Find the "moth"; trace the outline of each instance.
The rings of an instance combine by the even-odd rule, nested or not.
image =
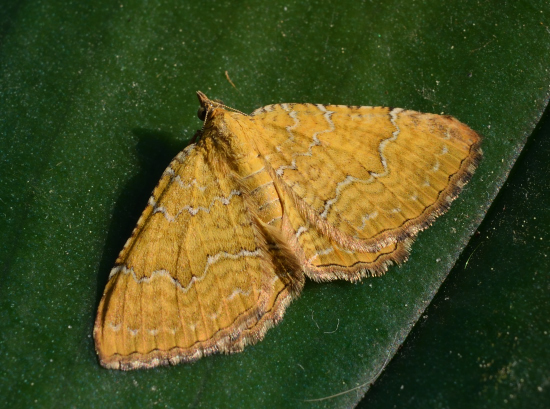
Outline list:
[[[300,294],[306,277],[320,282],[341,279],[352,281],[383,274],[390,264],[405,262],[414,237],[446,211],[473,174],[481,158],[480,135],[453,117],[422,113],[398,108],[309,104],[278,104],[265,106],[248,115],[210,99],[199,91],[199,117],[205,122],[195,141],[177,155],[165,170],[133,232],[116,260],[99,306],[94,329],[94,339],[101,364],[107,368],[127,370],[190,362],[214,353],[235,353],[263,338],[267,330],[280,321],[288,304]]]

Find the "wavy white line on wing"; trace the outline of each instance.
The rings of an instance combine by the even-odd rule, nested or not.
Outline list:
[[[138,278],[133,269],[134,268],[128,268],[124,265],[115,267],[111,271],[110,278],[119,273],[124,274],[131,275],[134,280],[138,283],[149,283],[157,278],[164,277],[169,279],[174,285],[185,293],[192,287],[194,283],[202,281],[206,276],[209,268],[214,264],[220,260],[227,259],[236,259],[250,257],[257,257],[261,255],[261,249],[259,248],[253,251],[246,250],[244,249],[235,254],[224,252],[220,252],[212,256],[208,256],[206,264],[202,276],[193,276],[187,285],[183,286],[179,281],[175,279],[169,271],[164,269],[153,271],[149,276]]]
[[[283,165],[276,169],[276,174],[280,176],[284,175],[284,170],[287,169],[296,170],[296,158],[299,156],[312,156],[312,148],[315,146],[320,146],[321,144],[318,138],[318,135],[324,133],[332,132],[336,129],[331,117],[335,112],[327,110],[324,106],[319,104],[320,105],[316,105],[318,109],[324,112],[323,116],[330,126],[327,129],[314,133],[312,137],[313,141],[308,147],[307,151],[303,153],[294,153],[292,156],[292,160],[290,165]]]
[[[148,203],[154,207],[153,214],[158,213],[162,213],[168,221],[172,222],[176,220],[182,212],[187,211],[194,217],[199,211],[203,211],[209,214],[216,201],[217,201],[225,205],[228,205],[234,196],[239,196],[243,193],[238,190],[234,190],[226,197],[220,196],[214,197],[212,201],[208,207],[201,206],[195,207],[190,206],[186,205],[174,216],[170,215],[164,206],[159,206],[155,203],[152,202]]]
[[[391,142],[395,141],[400,133],[400,129],[396,122],[399,113],[404,110],[400,108],[395,108],[389,112],[390,118],[390,122],[395,126],[395,130],[392,134],[392,136],[381,141],[378,147],[378,150],[382,166],[383,166],[384,170],[382,173],[371,172],[371,175],[377,178],[384,177],[388,175],[389,171],[386,158],[384,155],[384,150],[387,145]]]

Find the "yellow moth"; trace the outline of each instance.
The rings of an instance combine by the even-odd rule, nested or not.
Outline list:
[[[428,114],[396,108],[308,104],[278,104],[265,106],[248,115],[209,99],[199,91],[200,117],[205,121],[196,141],[180,152],[165,170],[133,232],[116,261],[98,309],[94,337],[101,364],[108,368],[127,370],[194,361],[208,354],[241,352],[245,346],[261,340],[268,329],[280,321],[289,302],[300,294],[306,276],[317,281],[340,279],[355,281],[367,276],[384,274],[389,264],[405,262],[411,244],[417,233],[431,224],[437,216],[445,212],[472,175],[481,157],[480,135],[452,117]]]

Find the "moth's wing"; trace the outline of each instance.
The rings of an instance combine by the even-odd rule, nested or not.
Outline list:
[[[390,265],[394,263],[398,264],[404,262],[408,258],[410,246],[413,240],[411,238],[391,243],[377,251],[371,252],[364,252],[347,249],[319,231],[316,225],[302,217],[291,197],[287,197],[284,201],[284,209],[283,226],[290,244],[298,258],[306,275],[316,281],[327,281],[337,279],[345,279],[351,281],[356,281],[367,276],[379,276],[385,273]]]
[[[94,331],[96,346],[102,366],[125,370],[191,361],[216,352],[236,352],[261,339],[267,329],[280,320],[287,304],[302,288],[303,276],[283,247],[277,247],[277,238],[269,237],[269,231],[247,207],[247,196],[215,153],[207,151],[200,142],[179,154],[165,171],[134,231],[117,259],[99,306]]]
[[[263,107],[252,113],[252,119],[266,131],[255,142],[259,150],[284,186],[288,188],[303,216],[318,228],[320,232],[350,250],[378,251],[392,243],[413,237],[446,210],[472,175],[481,157],[480,138],[478,134],[452,117],[421,113],[394,108],[301,104],[282,104]]]

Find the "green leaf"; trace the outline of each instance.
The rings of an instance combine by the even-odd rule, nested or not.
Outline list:
[[[450,2],[420,1],[260,2],[118,2],[69,3],[56,0],[19,2],[12,0],[0,4],[0,156],[0,258],[3,271],[0,292],[0,392],[6,407],[149,407],[349,407],[356,404],[424,312],[487,211],[547,103],[550,73],[549,6],[546,1],[484,2],[468,0]],[[246,113],[268,103],[303,102],[393,106],[453,115],[484,135],[485,156],[471,183],[445,216],[417,238],[410,259],[402,268],[393,268],[383,277],[355,283],[306,284],[302,297],[291,305],[282,323],[268,332],[265,340],[237,355],[207,357],[191,365],[125,373],[105,370],[98,365],[91,334],[96,309],[110,269],[165,166],[199,128],[195,90],[199,89]],[[480,286],[474,291],[481,299],[503,297]],[[507,341],[500,346],[512,363],[514,343]],[[476,264],[475,254],[485,250],[480,245],[468,263],[469,268]],[[425,396],[432,390],[420,382],[421,393]]]

